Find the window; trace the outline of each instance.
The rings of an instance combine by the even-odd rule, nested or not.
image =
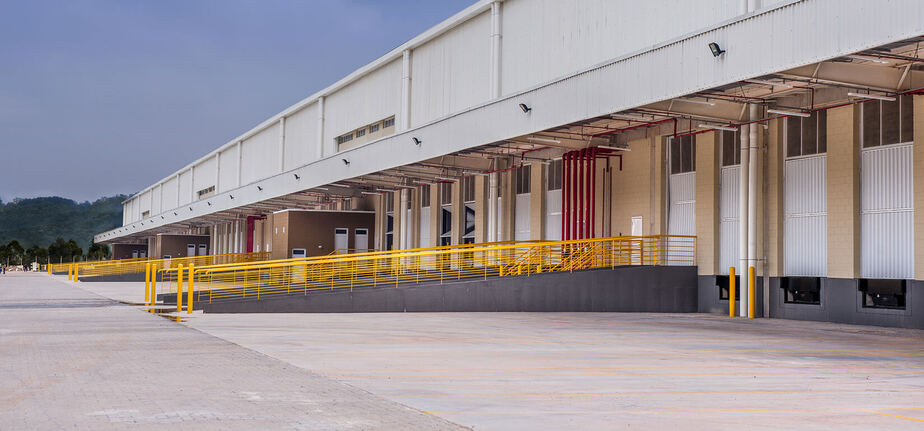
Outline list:
[[[531,174],[531,165],[524,165],[514,171],[515,173],[516,183],[515,181],[516,194],[521,194],[530,193]]]
[[[215,186],[212,186],[208,187],[198,191],[197,194],[198,198],[201,199],[205,197],[211,196],[215,191]]]
[[[820,278],[816,277],[784,277],[780,279],[780,286],[784,291],[784,303],[821,305],[820,296],[821,285]]]
[[[393,127],[395,123],[395,119],[396,118],[392,117],[391,118],[384,120],[382,126],[384,128]]]
[[[905,280],[883,279],[860,279],[858,283],[858,289],[863,294],[862,307],[867,308],[905,309],[906,303],[907,282]]]
[[[390,212],[394,211],[394,193],[392,192],[387,192],[382,195],[382,199],[384,200],[385,211]]]
[[[693,135],[671,138],[670,151],[671,174],[677,174],[695,171],[695,148]]]
[[[141,215],[142,219],[150,217],[150,210],[148,210],[143,212],[142,213]]]
[[[380,123],[377,123],[370,125],[368,128],[369,133],[371,134],[376,132],[379,131],[380,127]]]
[[[741,153],[740,148],[740,133],[732,131],[722,131],[721,137],[722,153],[722,166],[732,166],[740,164],[740,157]]]
[[[418,191],[419,195],[421,204],[419,205],[423,208],[430,207],[430,197],[431,193],[429,185],[424,185],[420,187],[419,186]]]
[[[355,131],[355,137],[358,138],[365,136],[366,132],[366,128],[362,128]]]
[[[563,167],[562,160],[560,159],[551,161],[546,167],[547,190],[558,190],[562,188]]]
[[[439,185],[439,197],[441,205],[451,204],[452,200],[452,182],[440,182]]]
[[[471,177],[466,177],[461,180],[462,193],[463,197],[463,202],[475,202],[475,177],[469,176]]]
[[[913,99],[911,95],[900,95],[896,101],[872,101],[861,104],[862,116],[861,130],[862,146],[866,148],[908,142],[913,141]]]
[[[352,140],[353,138],[353,132],[337,137],[336,140],[338,144],[343,144],[348,142]]]
[[[464,226],[463,239],[474,239],[475,223],[475,212],[473,204],[465,204],[464,207]]]
[[[785,127],[786,157],[792,157],[805,156],[824,153],[826,152],[826,134],[827,130],[826,121],[826,111],[818,111],[812,112],[810,117],[787,117]]]

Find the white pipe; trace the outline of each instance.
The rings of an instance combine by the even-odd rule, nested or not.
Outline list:
[[[749,150],[748,189],[748,230],[747,253],[748,267],[755,267],[755,274],[758,273],[757,237],[758,214],[757,210],[758,198],[757,189],[759,176],[758,159],[758,143],[759,145],[758,134],[759,126],[753,123],[750,128]],[[755,104],[750,104],[750,118],[753,120],[759,118],[759,107]],[[747,299],[756,301],[756,297]],[[754,317],[752,314],[747,317]]]
[[[395,214],[401,216],[400,230],[400,249],[405,249],[410,248],[410,244],[407,243],[408,237],[409,221],[407,215],[407,211],[409,195],[409,189],[402,189],[400,192],[400,208],[396,209]]]
[[[738,228],[739,236],[739,258],[738,267],[736,273],[739,277],[740,294],[738,295],[739,305],[739,316],[746,316],[747,312],[747,291],[745,283],[747,279],[747,268],[748,234],[747,222],[748,218],[748,191],[749,151],[750,125],[742,125],[740,133],[740,153],[739,176]]]
[[[498,229],[497,230],[498,191],[498,172],[489,173],[488,205],[487,224],[487,242],[496,242]]]
[[[410,123],[411,87],[411,50],[408,49],[403,52],[402,63],[402,93],[401,106],[400,131],[404,131],[410,129]]]
[[[491,35],[492,45],[491,70],[490,90],[492,99],[500,97],[501,91],[501,54],[502,46],[501,42],[502,32],[501,26],[502,16],[502,8],[501,1],[496,1],[491,4],[491,9],[492,31]]]

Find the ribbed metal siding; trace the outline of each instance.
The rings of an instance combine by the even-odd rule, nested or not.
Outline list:
[[[562,189],[546,191],[546,206],[545,229],[544,239],[549,240],[562,240],[561,226],[562,208]]]
[[[720,195],[719,210],[720,214],[719,233],[720,248],[719,253],[719,274],[728,274],[728,268],[732,266],[738,267],[739,251],[739,213],[739,188],[740,166],[721,168],[720,177]]]
[[[784,185],[783,202],[784,212],[783,235],[783,274],[789,276],[825,276],[827,272],[827,244],[826,165],[826,155],[788,160],[784,161]]]
[[[526,241],[530,239],[530,193],[525,193],[523,194],[517,194],[515,199],[514,230],[514,239],[518,241]]]
[[[865,278],[879,278],[910,279],[914,277],[913,178],[913,162],[912,145],[903,144],[861,151],[861,276]]]
[[[669,180],[670,194],[670,200],[668,233],[672,235],[695,235],[695,181],[696,175],[694,171],[689,173],[677,174],[671,175]]]

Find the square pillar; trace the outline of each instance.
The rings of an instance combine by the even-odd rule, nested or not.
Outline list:
[[[768,254],[767,261],[767,274],[771,277],[779,277],[783,275],[783,222],[784,218],[783,209],[783,166],[784,162],[783,151],[783,121],[779,119],[770,120],[765,163],[766,167],[766,183],[767,195],[765,200],[767,207],[767,221],[766,237]]]
[[[716,274],[719,257],[719,212],[718,208],[719,200],[719,133],[713,132],[708,132],[695,135],[695,169],[696,173],[695,190],[695,220],[696,246],[695,259],[699,275],[712,275]]]
[[[541,162],[534,162],[530,164],[530,240],[540,240],[544,239],[545,232],[546,210],[546,174],[544,166]]]
[[[474,234],[476,243],[482,243],[487,242],[488,216],[488,198],[487,189],[488,177],[480,175],[475,177],[475,230]]]
[[[451,235],[451,245],[458,245],[462,243],[462,237],[464,233],[464,205],[461,190],[462,180],[458,180],[451,183],[451,206],[452,218],[451,224],[452,228]]]
[[[420,245],[423,247],[434,247],[440,245],[441,221],[441,214],[442,208],[440,202],[440,183],[434,183],[429,187],[431,196],[430,203],[430,221],[429,225],[430,233],[430,243]]]
[[[511,170],[503,172],[500,176],[501,187],[501,195],[500,199],[501,203],[501,219],[499,223],[501,233],[497,236],[499,241],[512,241],[515,237],[515,177],[515,172]]]
[[[859,105],[849,105],[828,110],[827,115],[827,174],[826,178],[827,196],[827,275],[832,278],[859,278],[860,261],[859,172]]]
[[[914,234],[914,279],[919,280],[924,279],[924,95],[913,95],[914,142],[913,147],[913,186],[914,194],[913,198],[914,218],[913,226]]]

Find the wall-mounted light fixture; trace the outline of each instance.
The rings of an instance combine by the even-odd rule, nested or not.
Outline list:
[[[708,44],[709,47],[714,57],[718,57],[725,53],[726,51],[722,49],[721,48],[716,42],[713,42]]]
[[[344,158],[343,160],[342,158],[342,160],[345,165],[349,165],[350,163],[350,161],[349,160]]]
[[[300,180],[300,176],[298,174],[294,173],[293,172],[294,177],[296,180]]]
[[[262,191],[263,189],[262,187],[258,185],[258,187],[257,185],[258,191]]]
[[[229,194],[230,199],[232,199],[233,201],[234,197],[234,196]]]
[[[524,113],[528,114],[532,109],[524,103],[521,103],[518,105],[523,112]]]
[[[422,142],[419,138],[415,137],[412,138],[412,139],[415,145],[420,146]]]

